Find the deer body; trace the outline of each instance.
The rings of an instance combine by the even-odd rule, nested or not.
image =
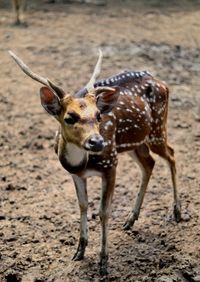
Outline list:
[[[140,145],[148,142],[151,131],[152,120],[151,109],[151,105],[143,97],[149,90],[151,91],[152,84],[155,83],[153,79],[149,74],[136,72],[136,74],[140,76],[140,78],[136,80],[132,77],[132,81],[131,88],[127,88],[125,79],[117,78],[119,83],[114,83],[114,78],[102,81],[95,84],[95,87],[106,85],[111,87],[118,86],[119,97],[115,106],[110,113],[103,115],[102,118],[99,131],[104,140],[104,148],[102,152],[95,155],[95,153],[89,154],[83,157],[85,165],[81,162],[79,169],[77,166],[76,174],[80,176],[87,174],[84,170],[92,170],[97,171],[97,175],[100,171],[102,172],[117,165],[117,154],[128,150],[132,150]],[[61,132],[60,131],[56,137],[56,143],[55,147],[57,153],[58,152],[58,148],[63,141]],[[87,91],[84,89],[74,95],[77,100],[87,95]],[[61,151],[61,160],[63,155],[67,154],[64,147]],[[63,165],[70,173],[74,169],[64,165]],[[135,75],[134,71],[125,73],[128,79],[129,74]],[[123,72],[119,77],[124,76]],[[164,85],[163,90],[167,89]],[[142,86],[142,80],[145,86]],[[149,79],[149,83],[145,82]],[[151,93],[147,93],[150,97]],[[163,94],[168,95],[168,92]],[[160,126],[158,123],[157,128]],[[62,159],[60,163],[63,163]]]
[[[101,224],[100,275],[107,275],[108,247],[107,235],[108,221],[115,184],[117,161],[118,153],[127,151],[138,163],[142,171],[142,179],[140,189],[136,199],[136,203],[124,225],[124,229],[129,229],[138,218],[140,210],[151,174],[155,163],[150,151],[154,152],[166,160],[170,167],[172,179],[174,196],[174,215],[177,223],[180,219],[180,207],[176,187],[176,169],[173,149],[168,145],[166,128],[168,105],[168,87],[162,82],[156,79],[147,72],[138,72],[126,71],[105,80],[94,81],[99,72],[101,57],[97,64],[93,76],[87,86],[72,96],[67,95],[50,81],[40,77],[31,72],[20,59],[11,52],[12,56],[25,73],[48,87],[41,87],[40,94],[41,102],[46,111],[55,117],[60,124],[55,140],[55,150],[62,165],[72,176],[75,186],[80,208],[80,235],[78,247],[73,259],[78,260],[83,259],[88,240],[87,231],[87,211],[88,207],[87,188],[87,177],[96,175],[102,177],[102,187],[99,213]]]

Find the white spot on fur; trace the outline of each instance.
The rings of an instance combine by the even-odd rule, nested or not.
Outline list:
[[[113,126],[112,120],[111,122],[110,120],[106,122],[104,127],[105,129],[106,130],[107,130],[109,126]]]

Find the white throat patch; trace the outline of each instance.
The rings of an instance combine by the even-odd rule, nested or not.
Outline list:
[[[87,156],[87,152],[79,147],[72,143],[67,143],[66,146],[66,159],[68,163],[72,166],[79,166],[83,161],[86,157]]]

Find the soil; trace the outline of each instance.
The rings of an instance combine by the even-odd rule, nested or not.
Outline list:
[[[155,281],[162,282],[185,281],[200,281],[200,161],[200,35],[200,1],[160,1],[156,0],[128,1],[108,1],[107,6],[97,6],[82,4],[50,4],[39,1],[32,1],[26,13],[26,25],[20,26],[13,25],[13,17],[7,1],[1,1],[0,9],[0,159],[0,281],[46,282],[75,281]],[[101,77],[104,78],[125,69],[140,70],[148,70],[157,77],[167,82],[170,88],[168,131],[169,139],[176,152],[178,180],[178,188],[182,206],[182,220],[178,225],[172,218],[173,195],[169,170],[164,161],[155,156],[156,164],[145,198],[139,219],[135,224],[131,231],[124,231],[122,227],[134,202],[140,183],[140,171],[127,154],[120,155],[118,168],[116,188],[113,202],[109,236],[109,274],[107,278],[100,278],[98,269],[100,232],[98,210],[101,184],[99,178],[91,178],[88,183],[89,203],[89,242],[84,260],[77,262],[71,260],[77,246],[79,234],[79,209],[71,177],[61,166],[53,150],[54,136],[58,123],[45,113],[40,104],[38,94],[40,86],[22,73],[6,52],[12,48],[36,72],[51,79],[62,86],[68,93],[72,93],[82,87],[88,81],[97,59],[99,47],[103,50],[104,56]]]

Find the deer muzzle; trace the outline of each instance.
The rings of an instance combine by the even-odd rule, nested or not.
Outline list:
[[[90,136],[86,139],[86,140],[84,144],[84,148],[89,151],[96,152],[100,152],[102,151],[104,146],[103,144],[104,140],[102,136],[98,134],[94,134]]]

